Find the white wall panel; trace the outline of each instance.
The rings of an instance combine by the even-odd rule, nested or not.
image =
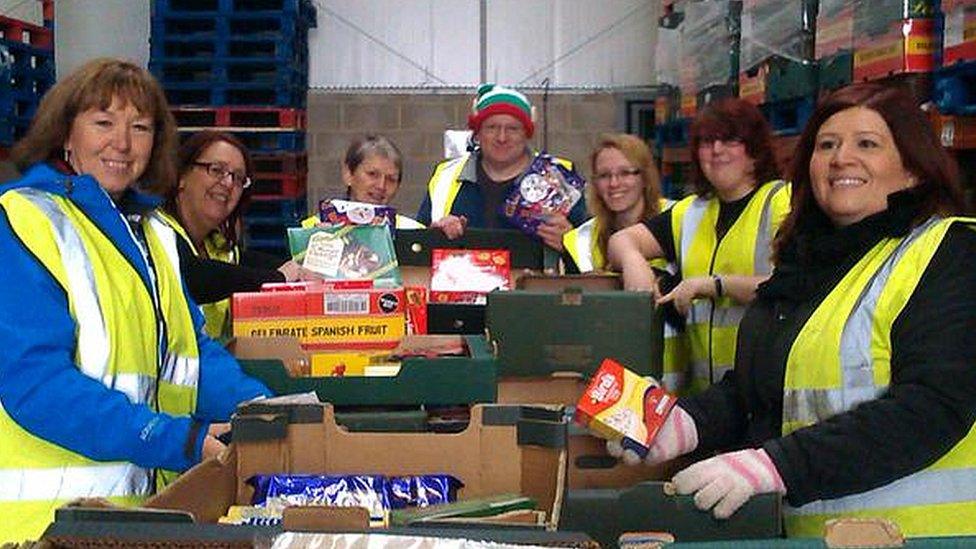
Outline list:
[[[310,63],[310,87],[356,86],[427,86],[466,85],[477,80],[479,72],[479,2],[474,0],[315,0],[318,7],[318,27],[309,33]]]
[[[144,67],[148,65],[149,48],[150,5],[147,0],[62,0],[55,3],[55,56],[57,76],[61,78],[92,58],[107,56],[128,59]]]
[[[318,8],[318,28],[310,33],[310,85],[314,87],[404,86],[474,86],[480,81],[480,0],[314,0]],[[553,87],[624,87],[654,84],[654,47],[660,2],[653,0],[487,0],[487,78],[505,84],[537,85],[548,76]]]

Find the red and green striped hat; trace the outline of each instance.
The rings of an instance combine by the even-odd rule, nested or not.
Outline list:
[[[487,83],[479,86],[476,97],[472,106],[472,112],[468,118],[469,128],[477,134],[484,120],[491,116],[498,114],[508,114],[518,119],[523,125],[527,137],[531,138],[534,132],[533,113],[533,108],[526,96],[518,91],[491,83]]]

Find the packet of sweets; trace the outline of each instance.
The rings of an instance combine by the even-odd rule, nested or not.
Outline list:
[[[500,206],[500,213],[506,217],[512,225],[530,235],[535,236],[539,227],[548,216],[556,214],[567,216],[582,195],[585,181],[579,174],[556,161],[550,154],[540,153],[533,160],[529,167],[519,180],[512,184],[510,191]]]
[[[646,456],[654,439],[677,400],[674,396],[669,394],[652,378],[640,376],[611,359],[604,359],[576,406],[575,421],[604,439],[620,441],[622,448],[633,450],[641,459]]]

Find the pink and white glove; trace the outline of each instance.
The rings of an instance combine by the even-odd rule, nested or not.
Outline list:
[[[714,517],[725,520],[754,495],[765,493],[786,493],[786,488],[775,466],[765,451],[761,449],[749,449],[719,455],[692,465],[676,474],[672,480],[678,494],[688,494],[695,493],[694,500],[697,507],[705,511],[712,509]]]
[[[648,465],[655,465],[688,453],[694,450],[698,444],[698,434],[693,418],[679,406],[675,405],[658,432],[651,445],[648,452],[643,461]],[[608,440],[606,445],[608,454],[621,459],[628,465],[635,465],[641,461],[640,457],[631,449],[624,450],[619,441]]]

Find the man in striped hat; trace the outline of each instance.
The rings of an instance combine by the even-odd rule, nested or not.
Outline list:
[[[476,150],[437,164],[428,186],[428,191],[417,217],[420,222],[440,229],[451,239],[460,237],[467,226],[482,228],[511,228],[515,226],[499,211],[512,186],[525,173],[537,153],[528,146],[534,131],[534,109],[525,95],[513,89],[489,83],[481,85],[473,102],[468,124],[474,135]],[[536,231],[545,244],[559,251],[563,250],[562,235],[586,220],[586,208],[581,198],[567,215],[550,214]],[[563,166],[572,170],[572,163],[567,160],[555,158]]]

